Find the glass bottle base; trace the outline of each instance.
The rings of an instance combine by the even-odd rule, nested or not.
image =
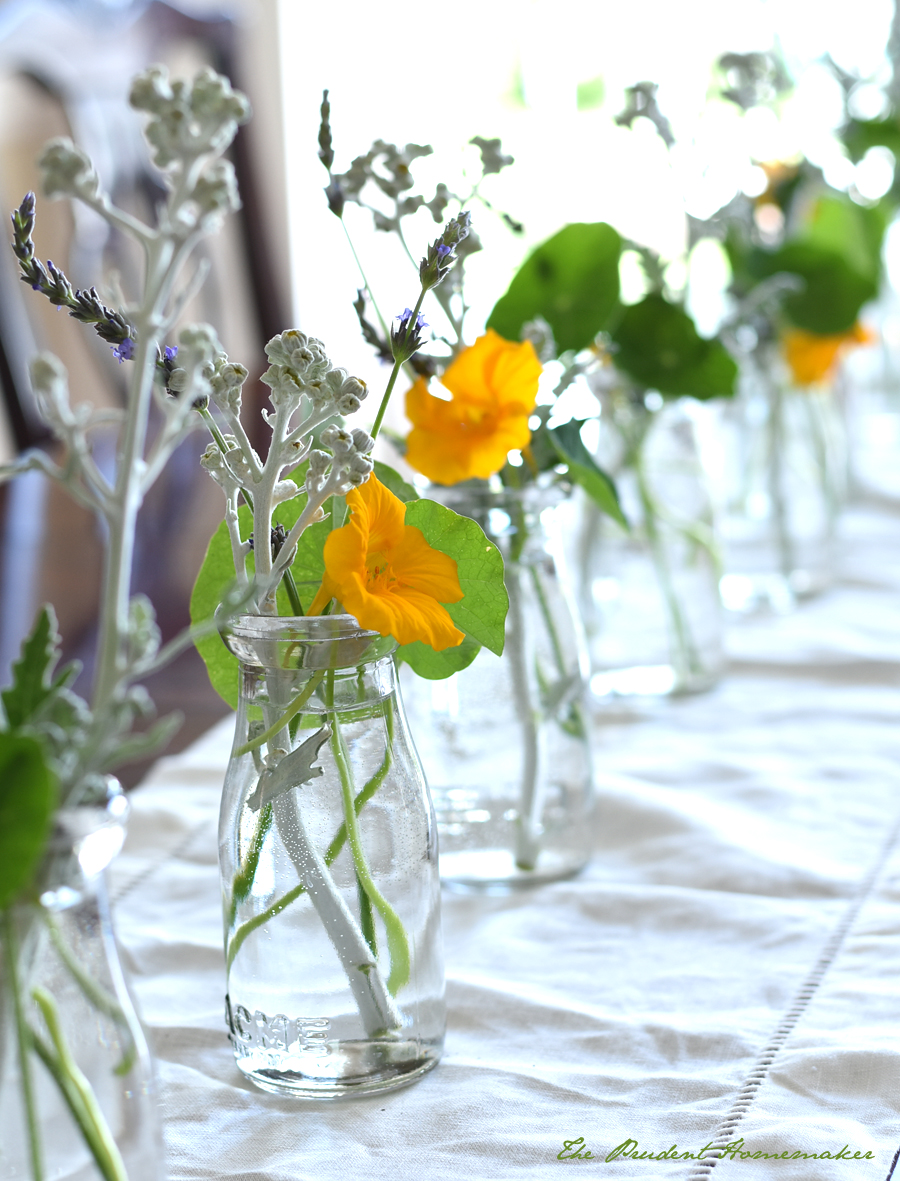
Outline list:
[[[508,848],[484,848],[455,851],[441,851],[439,860],[442,885],[454,892],[504,894],[574,877],[587,865],[589,858],[585,857],[576,860],[548,849],[542,849],[536,869],[521,869],[516,865],[513,853]]]
[[[243,1074],[257,1087],[270,1093],[304,1099],[332,1100],[357,1097],[394,1090],[412,1084],[438,1064],[442,1051],[442,1045],[425,1045],[417,1041],[358,1040],[326,1043],[328,1054],[292,1054],[288,1051],[256,1050],[249,1054],[236,1055],[236,1064]]]
[[[730,612],[745,615],[770,612],[784,615],[795,609],[799,601],[816,595],[827,589],[833,580],[825,570],[794,569],[787,575],[781,573],[749,574],[730,573],[723,576],[720,582],[723,605]]]

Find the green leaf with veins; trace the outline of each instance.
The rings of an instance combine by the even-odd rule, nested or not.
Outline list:
[[[504,582],[503,559],[496,545],[488,539],[478,524],[431,500],[421,499],[407,505],[406,524],[418,528],[432,547],[448,555],[457,562],[457,571],[464,598],[458,603],[446,605],[454,624],[474,640],[499,655],[503,652],[508,598]]]
[[[42,746],[35,738],[5,732],[0,732],[0,910],[10,905],[29,884],[44,851],[57,801],[57,782],[45,759]]]

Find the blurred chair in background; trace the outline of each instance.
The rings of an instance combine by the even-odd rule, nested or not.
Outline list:
[[[150,63],[164,62],[173,76],[191,76],[205,64],[225,73],[243,90],[238,51],[240,25],[228,16],[196,16],[159,0],[13,0],[0,6],[0,200],[11,211],[30,188],[40,193],[36,160],[46,138],[68,134],[90,154],[104,185],[118,204],[149,220],[164,191],[140,133],[140,119],[126,103],[131,77]],[[0,504],[0,677],[2,681],[41,601],[56,604],[66,655],[84,660],[84,682],[90,678],[101,570],[101,550],[94,518],[38,474],[32,472],[4,487]],[[257,424],[265,388],[258,384],[265,341],[290,324],[289,309],[282,304],[250,149],[253,123],[239,132],[232,152],[244,209],[206,247],[207,278],[184,317],[213,323],[228,354],[251,368],[247,400],[249,425]],[[35,413],[27,374],[29,358],[42,347],[57,353],[69,370],[72,399],[116,407],[124,400],[124,374],[109,348],[95,334],[19,282],[7,234],[0,261],[0,458],[6,459],[30,446],[53,446]],[[208,539],[222,514],[221,494],[197,464],[207,437],[199,432],[184,443],[146,500],[137,541],[133,591],[146,593],[154,603],[165,639],[186,624],[190,589]],[[95,286],[113,307],[136,292],[140,258],[99,216],[81,206],[39,198],[35,241],[38,255],[57,261],[77,288]],[[201,733],[225,708],[208,687],[200,660],[191,651],[150,685],[161,712],[180,707],[188,715],[179,745]],[[98,462],[113,466],[113,441],[98,443]]]

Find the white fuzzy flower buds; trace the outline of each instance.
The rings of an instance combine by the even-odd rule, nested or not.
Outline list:
[[[134,109],[147,111],[152,116],[145,129],[145,137],[153,150],[155,163],[163,170],[178,165],[185,160],[224,151],[235,135],[238,125],[250,118],[250,105],[244,95],[232,90],[229,80],[208,69],[201,71],[190,85],[180,81],[170,83],[166,67],[157,65],[137,76],[132,85],[129,100]]]
[[[336,426],[330,426],[322,432],[321,443],[331,449],[333,457],[331,474],[327,476],[322,462],[323,452],[311,452],[310,465],[307,476],[307,488],[310,493],[322,492],[327,478],[333,483],[338,493],[343,495],[353,487],[363,484],[372,472],[374,465],[368,455],[375,443],[365,431],[358,429],[352,431]],[[314,464],[312,458],[313,454],[317,457]]]
[[[76,196],[92,202],[100,193],[99,179],[87,154],[66,137],[51,139],[46,145],[38,161],[43,174],[43,190],[48,197],[61,196]]]
[[[223,352],[216,360],[213,373],[209,379],[212,400],[223,412],[239,416],[241,405],[241,389],[248,377],[248,370],[241,364],[229,362]]]
[[[183,329],[179,337],[178,358],[181,363],[168,378],[168,390],[185,395],[193,399],[208,398],[212,392],[212,380],[215,375],[217,363],[226,359],[214,329],[206,324],[193,324]]]
[[[301,394],[308,395],[318,413],[336,413],[344,416],[356,413],[367,393],[365,382],[348,375],[347,371],[333,366],[325,352],[321,341],[296,330],[289,330],[273,338],[265,348],[271,364],[261,380],[272,389],[271,400],[275,407],[297,405]]]
[[[192,193],[192,201],[196,207],[199,223],[208,231],[216,230],[227,214],[239,210],[241,206],[235,172],[232,164],[228,161],[220,159],[211,164],[199,178]]]
[[[57,438],[63,439],[68,438],[72,430],[85,426],[93,413],[89,404],[81,404],[74,412],[69,401],[67,370],[60,360],[52,353],[42,352],[33,359],[30,366],[30,375],[38,411],[46,423],[50,426]]]

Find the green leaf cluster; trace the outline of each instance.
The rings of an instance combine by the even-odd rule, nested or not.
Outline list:
[[[802,288],[784,298],[784,313],[793,326],[811,332],[826,335],[846,332],[855,323],[864,304],[877,296],[881,279],[881,248],[890,205],[886,201],[870,207],[860,206],[844,194],[832,193],[818,198],[797,231],[782,246],[772,249],[749,243],[733,231],[725,243],[734,274],[735,289],[744,294],[762,280],[779,273],[795,275],[802,281]]]
[[[641,386],[655,389],[665,396],[689,395],[700,398],[733,395],[737,368],[721,342],[700,337],[688,313],[655,291],[633,306],[623,306],[619,298],[619,263],[624,243],[614,228],[603,222],[569,224],[538,247],[524,263],[488,318],[488,326],[510,340],[518,340],[524,325],[539,316],[550,323],[559,352],[577,351],[590,346],[599,332],[608,332],[616,348],[615,365]]]
[[[896,158],[900,158],[900,119],[895,115],[888,115],[882,118],[867,120],[850,119],[841,133],[841,138],[853,163],[858,163],[872,147],[887,147]]]
[[[701,399],[733,394],[737,375],[737,363],[718,340],[701,338],[690,315],[657,293],[650,293],[637,304],[624,308],[611,336],[617,348],[615,364],[631,375],[639,384],[667,395],[688,395]]]

